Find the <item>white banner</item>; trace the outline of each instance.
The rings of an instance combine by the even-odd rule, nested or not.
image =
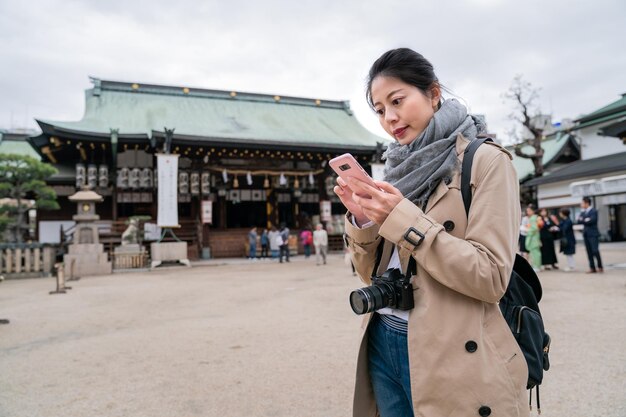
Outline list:
[[[213,202],[209,200],[203,200],[202,203],[201,207],[202,209],[201,213],[202,221],[203,224],[212,224],[212,206]]]
[[[175,155],[157,154],[158,182],[158,216],[157,223],[159,227],[179,227],[177,206],[178,188],[177,184],[178,176],[178,159],[179,155]]]

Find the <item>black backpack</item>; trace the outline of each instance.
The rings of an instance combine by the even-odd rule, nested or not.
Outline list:
[[[537,387],[537,407],[540,411],[539,394],[539,386],[542,382],[544,370],[548,370],[550,366],[549,360],[550,336],[545,332],[542,318],[538,304],[542,296],[542,289],[539,279],[530,264],[517,253],[506,292],[499,302],[500,309],[523,353],[527,363],[529,372],[527,384],[527,389],[531,390],[530,394],[532,399],[532,388]],[[461,190],[467,216],[469,214],[472,197],[470,185],[471,170],[474,154],[479,146],[486,141],[491,141],[491,138],[476,138],[467,146],[462,164],[461,181]]]

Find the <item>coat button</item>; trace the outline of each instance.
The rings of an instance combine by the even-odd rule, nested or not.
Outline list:
[[[473,353],[477,350],[477,346],[478,347],[476,342],[471,340],[467,342],[466,341],[465,348],[469,353]]]
[[[491,412],[491,411],[490,407],[486,406],[481,406],[478,411],[478,414],[482,417],[486,417],[490,416]]]
[[[446,232],[450,232],[455,229],[455,224],[453,221],[449,220],[448,220],[443,223],[444,229],[445,227]]]

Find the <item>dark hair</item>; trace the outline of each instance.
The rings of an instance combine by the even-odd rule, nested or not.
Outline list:
[[[531,203],[532,204],[528,204],[527,207],[529,209],[533,210],[535,213],[537,210],[535,205]]]
[[[407,84],[414,86],[420,90],[426,95],[434,85],[440,85],[433,68],[432,64],[420,54],[408,48],[399,48],[387,51],[376,60],[372,65],[369,71],[367,82],[366,99],[371,108],[374,108],[371,95],[372,82],[376,77],[381,76],[396,78]]]
[[[560,211],[564,216],[569,217],[570,213],[570,210],[566,208],[562,208]]]
[[[583,201],[590,205],[591,205],[591,198],[586,196],[582,198]]]

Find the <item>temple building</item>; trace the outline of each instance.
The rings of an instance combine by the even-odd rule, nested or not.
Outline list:
[[[334,175],[327,163],[329,159],[347,152],[352,153],[367,170],[380,161],[385,141],[360,125],[347,102],[249,93],[110,81],[92,78],[93,87],[86,91],[85,113],[81,120],[73,122],[36,120],[43,133],[28,140],[44,161],[52,164],[60,171],[47,182],[56,190],[62,210],[39,213],[39,240],[58,241],[61,225],[68,229],[75,206],[67,198],[80,189],[92,189],[105,198],[97,207],[105,243],[109,232],[113,244],[128,217],[142,215],[156,223],[158,182],[156,172],[156,154],[169,153],[178,155],[178,215],[180,226],[176,231],[178,237],[189,242],[189,258],[198,258],[203,248],[209,248],[213,257],[242,255],[244,238],[251,226],[267,227],[284,223],[294,231],[319,221],[326,225],[331,235],[331,245],[341,245],[343,206],[333,193]]]

